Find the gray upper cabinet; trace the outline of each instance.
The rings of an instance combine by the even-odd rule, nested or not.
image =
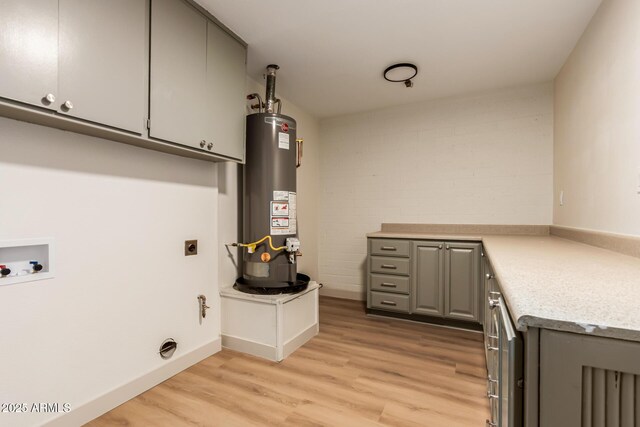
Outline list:
[[[117,141],[182,156],[212,161],[229,160],[244,162],[245,152],[244,132],[245,122],[246,44],[229,32],[201,7],[188,0],[0,0],[0,114],[6,117]]]
[[[58,0],[0,0],[0,97],[47,108],[57,109],[58,61]]]
[[[244,96],[246,69],[246,49],[226,32],[212,22],[208,22],[207,31],[207,126],[207,143],[213,143],[212,150],[218,154],[244,161],[245,100]]]
[[[58,95],[55,103],[60,113],[140,134],[145,130],[144,122],[146,103],[146,24],[146,0],[59,0],[59,54]]]
[[[244,146],[246,50],[244,46],[186,2],[178,0],[153,0],[151,11],[150,128],[149,135],[155,138],[244,161]]]
[[[156,138],[197,148],[204,148],[206,131],[205,115],[206,103],[207,41],[207,19],[191,6],[180,0],[153,0],[151,6],[151,49],[150,72],[150,136]]]
[[[439,316],[444,315],[444,300],[443,289],[444,285],[443,254],[443,242],[433,242],[426,241],[422,242],[414,242],[414,251],[415,257],[412,288],[413,297],[412,308],[412,313]]]
[[[446,246],[445,267],[445,308],[444,313],[445,317],[463,320],[479,321],[479,311],[480,265],[480,244],[476,243],[448,242]]]
[[[141,134],[144,128],[146,79],[145,40],[146,0],[115,0],[107,2],[96,0],[41,0],[33,1],[3,0],[0,4],[0,72],[3,77],[0,81],[0,96],[52,110],[62,114]]]

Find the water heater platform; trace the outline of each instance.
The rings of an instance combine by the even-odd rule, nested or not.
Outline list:
[[[282,361],[319,332],[318,294],[319,286],[315,281],[310,281],[305,291],[294,294],[264,295],[243,293],[232,286],[220,289],[222,322],[222,343],[223,347],[275,361]]]

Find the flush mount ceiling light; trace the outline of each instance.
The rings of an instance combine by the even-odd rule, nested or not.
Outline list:
[[[416,65],[409,63],[399,63],[390,66],[386,68],[383,74],[384,78],[388,81],[393,82],[404,82],[406,87],[412,87],[414,82],[410,81],[417,75],[418,69]]]

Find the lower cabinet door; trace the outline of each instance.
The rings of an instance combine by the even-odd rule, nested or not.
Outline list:
[[[415,258],[414,259],[412,279],[412,313],[439,316],[443,316],[444,304],[444,296],[442,291],[444,284],[443,259],[443,247],[444,243],[424,241],[425,242],[414,242],[413,254]]]
[[[547,427],[622,426],[640,426],[640,347],[640,343],[543,329],[540,335],[540,399],[539,408],[540,414],[539,425]]]
[[[479,321],[479,303],[480,247],[480,243],[447,242],[445,248],[445,305],[444,316],[448,318],[472,321]]]

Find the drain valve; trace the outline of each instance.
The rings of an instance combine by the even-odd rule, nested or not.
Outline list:
[[[168,359],[172,357],[177,348],[177,343],[174,339],[170,338],[167,338],[161,345],[159,351],[159,353],[162,359]]]

